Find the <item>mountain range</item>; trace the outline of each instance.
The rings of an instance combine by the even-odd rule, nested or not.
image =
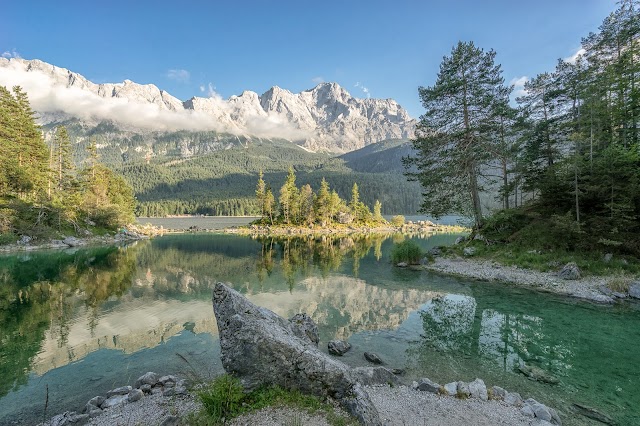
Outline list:
[[[19,58],[0,58],[0,85],[10,86],[19,85],[25,89],[46,130],[59,124],[75,123],[86,135],[101,124],[108,123],[111,132],[142,136],[148,142],[150,131],[159,134],[166,132],[206,132],[238,137],[247,140],[267,138],[289,140],[309,150],[342,153],[352,151],[388,139],[403,139],[413,137],[416,121],[393,99],[361,99],[354,97],[337,83],[322,83],[311,89],[296,93],[275,86],[260,95],[249,90],[225,100],[215,94],[209,97],[193,97],[184,102],[152,84],[139,84],[129,80],[119,83],[95,83],[75,72],[38,60],[27,60]],[[148,144],[132,148],[145,151],[150,148]],[[152,149],[149,155],[157,155]]]

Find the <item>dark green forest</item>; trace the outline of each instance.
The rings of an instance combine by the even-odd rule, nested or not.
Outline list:
[[[609,252],[640,256],[640,156],[639,152],[640,92],[640,17],[635,0],[624,0],[603,22],[598,31],[582,38],[583,53],[574,61],[559,60],[556,68],[529,79],[524,86],[524,94],[513,103],[513,86],[506,85],[494,50],[486,51],[469,42],[459,42],[442,61],[436,83],[418,90],[426,113],[420,119],[414,146],[416,154],[405,159],[405,165],[414,168],[407,173],[408,177],[421,183],[425,197],[421,207],[422,211],[436,216],[454,212],[473,217],[476,229],[493,243],[504,242],[531,248]],[[479,199],[498,187],[502,209],[488,217]]]

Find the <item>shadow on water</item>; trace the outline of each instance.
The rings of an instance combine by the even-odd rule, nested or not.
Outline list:
[[[367,365],[361,352],[374,350],[393,367],[407,368],[407,379],[427,376],[441,383],[478,377],[560,409],[565,424],[590,424],[569,411],[571,403],[590,405],[615,418],[621,424],[639,424],[640,396],[635,390],[640,380],[634,365],[640,349],[640,310],[633,303],[605,307],[496,284],[482,283],[392,267],[388,258],[393,244],[407,237],[400,235],[372,235],[356,237],[252,238],[229,235],[196,234],[167,236],[125,248],[98,248],[65,252],[34,253],[0,257],[0,424],[30,424],[43,418],[47,387],[49,391],[48,415],[82,407],[88,398],[120,385],[129,384],[144,372],[175,373],[196,378],[208,378],[220,373],[218,333],[210,302],[212,286],[218,281],[229,282],[253,302],[286,317],[306,311],[319,326],[322,349],[331,338],[349,339],[354,348],[342,358],[351,365]],[[424,250],[437,245],[451,244],[457,235],[412,236]]]

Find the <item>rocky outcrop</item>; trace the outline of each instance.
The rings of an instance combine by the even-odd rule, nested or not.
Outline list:
[[[566,280],[577,280],[581,278],[581,272],[579,268],[575,262],[569,262],[562,268],[558,274],[559,277]]]
[[[372,425],[382,425],[379,414],[357,378],[362,373],[354,373],[351,368],[319,350],[311,340],[300,336],[293,324],[269,310],[254,305],[236,291],[221,283],[217,283],[213,292],[213,307],[219,330],[222,364],[227,372],[239,378],[246,390],[252,390],[263,385],[276,385],[289,389],[294,389],[324,398],[329,397],[336,399],[363,424]]]
[[[333,355],[339,356],[343,355],[351,349],[351,345],[347,341],[341,340],[333,340],[328,342],[328,352]]]

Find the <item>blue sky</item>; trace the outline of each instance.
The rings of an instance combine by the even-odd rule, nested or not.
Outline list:
[[[226,98],[247,89],[262,93],[274,85],[297,92],[314,87],[318,81],[336,81],[356,97],[394,98],[416,118],[423,112],[417,93],[418,86],[428,86],[434,83],[441,60],[459,40],[472,40],[483,49],[495,49],[507,82],[553,69],[558,59],[571,56],[580,46],[580,39],[598,28],[603,19],[616,8],[615,0],[542,0],[527,2],[494,0],[386,1],[256,1],[49,1],[8,1],[3,4],[0,31],[0,53],[17,54],[26,59],[38,59],[75,71],[96,82],[117,82],[127,79],[140,83],[152,83],[183,100],[196,96],[206,96],[210,89]]]

